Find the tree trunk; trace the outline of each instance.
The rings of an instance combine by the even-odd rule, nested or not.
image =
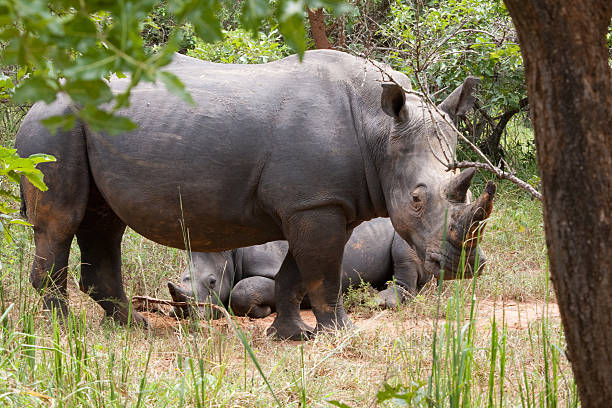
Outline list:
[[[545,229],[551,276],[557,296],[566,337],[568,353],[583,407],[610,407],[612,402],[612,86],[612,75],[608,60],[606,34],[612,15],[612,0],[505,0],[517,30],[526,68],[529,101],[532,110],[539,166],[542,179]]]
[[[312,10],[308,8],[308,16],[310,24],[312,34],[315,45],[317,49],[330,49],[334,47],[329,40],[326,33],[326,27],[322,8]]]

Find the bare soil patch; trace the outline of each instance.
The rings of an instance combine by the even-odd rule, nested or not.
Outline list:
[[[506,324],[508,329],[525,330],[534,322],[540,321],[544,318],[559,318],[559,311],[556,303],[547,303],[539,301],[529,301],[528,302],[480,300],[476,310],[476,327],[486,330],[491,324],[494,317],[498,325]],[[392,311],[385,310],[368,317],[349,314],[358,330],[368,332],[383,330],[392,333],[399,330],[403,331],[420,330],[433,327],[434,319],[421,316],[412,316],[398,323],[397,315]],[[155,312],[145,311],[140,312],[149,320],[153,332],[161,334],[174,332],[180,324],[185,324],[185,321],[163,314],[164,308],[160,307],[160,311]],[[260,319],[254,319],[246,317],[234,317],[234,321],[239,325],[242,331],[248,332],[264,333],[274,320],[277,314],[273,313],[268,317]],[[229,323],[225,318],[201,322],[206,326],[211,326],[218,330],[225,331],[232,330]],[[301,316],[304,322],[313,328],[317,322],[312,310],[301,310]],[[445,320],[440,318],[439,323]]]

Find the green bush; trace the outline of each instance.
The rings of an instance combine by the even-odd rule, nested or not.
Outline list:
[[[196,37],[192,26],[189,22],[178,26],[176,19],[168,10],[167,1],[160,1],[153,9],[144,21],[141,33],[146,48],[150,53],[158,52],[163,45],[167,44],[173,34],[176,30],[178,50],[179,53],[185,53],[195,45]]]
[[[276,60],[285,57],[292,53],[290,49],[283,43],[278,30],[274,29],[267,34],[261,32],[254,36],[249,32],[241,29],[224,31],[224,40],[214,43],[206,43],[197,39],[194,48],[188,51],[187,55],[200,59],[215,62],[240,64],[257,63],[264,63]]]

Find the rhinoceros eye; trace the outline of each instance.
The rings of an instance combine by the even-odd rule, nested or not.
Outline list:
[[[419,185],[412,193],[412,205],[414,210],[418,212],[422,211],[425,205],[427,189],[424,185]]]

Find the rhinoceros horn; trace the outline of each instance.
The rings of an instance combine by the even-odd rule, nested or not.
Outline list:
[[[494,198],[496,190],[496,186],[494,182],[488,181],[483,192],[477,200],[476,200],[465,209],[461,218],[461,224],[463,224],[463,228],[460,228],[464,236],[463,242],[466,247],[475,247],[477,244],[477,239],[479,235],[481,236],[484,230],[484,224],[481,223],[488,218],[492,211]]]
[[[178,302],[188,302],[194,299],[193,292],[176,285],[172,282],[168,282],[168,288],[173,301]]]
[[[452,201],[459,202],[466,202],[467,193],[471,183],[471,181],[475,173],[475,168],[469,168],[460,173],[452,178],[448,185],[447,191],[448,199]]]

